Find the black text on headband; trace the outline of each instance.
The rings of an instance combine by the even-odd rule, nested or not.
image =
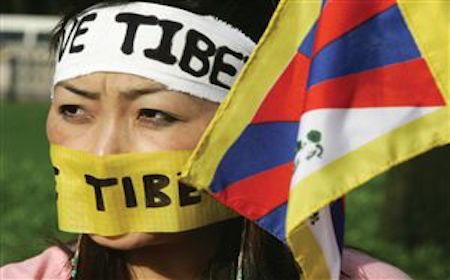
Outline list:
[[[126,56],[133,55],[137,52],[134,44],[138,33],[140,37],[146,34],[140,34],[138,31],[141,26],[154,26],[161,29],[162,35],[159,44],[156,48],[147,48],[142,51],[145,58],[163,63],[167,65],[173,65],[178,64],[179,68],[184,72],[195,77],[203,77],[209,74],[209,82],[214,85],[224,88],[229,89],[231,85],[225,82],[220,80],[220,74],[226,74],[230,76],[235,76],[240,68],[236,64],[241,65],[249,58],[242,53],[233,50],[229,47],[224,45],[217,45],[209,37],[193,28],[187,30],[183,52],[179,58],[173,52],[173,40],[176,34],[181,30],[186,28],[183,23],[167,19],[161,19],[154,15],[145,15],[134,13],[119,13],[115,18],[116,24],[126,24],[126,31],[123,35],[122,45],[120,47],[121,52]],[[58,52],[58,61],[61,61],[65,55],[81,54],[88,47],[83,40],[83,36],[89,32],[89,24],[94,22],[97,18],[97,13],[93,12],[76,19],[70,29],[64,32]],[[194,59],[197,67],[192,66]],[[210,58],[213,58],[211,63]]]

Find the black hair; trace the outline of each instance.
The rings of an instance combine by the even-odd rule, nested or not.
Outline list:
[[[242,258],[242,280],[299,280],[301,273],[287,246],[274,237],[251,222],[242,218],[237,218],[215,225],[221,228],[222,235],[216,253],[203,272],[202,279],[227,280],[236,279],[236,273],[238,269],[239,254]],[[233,0],[155,0],[143,2],[150,2],[173,6],[199,14],[212,15],[238,28],[255,41],[257,41],[263,33],[270,18],[279,0],[247,0],[243,1]],[[80,251],[78,267],[77,280],[105,280],[109,279],[120,280],[127,280],[132,278],[131,272],[127,269],[125,254],[120,251],[104,247],[91,240],[87,235],[83,235],[80,244]],[[111,0],[106,1],[86,0],[78,0],[67,7],[62,19],[54,31],[51,42],[55,51],[64,27],[70,19],[78,15],[92,5],[111,6],[135,1]],[[73,256],[72,252],[69,257]]]

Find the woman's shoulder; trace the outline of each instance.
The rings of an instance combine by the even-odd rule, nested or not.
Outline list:
[[[349,248],[345,248],[343,252],[342,265],[342,273],[341,278],[342,280],[349,279],[381,279],[404,280],[411,279],[409,276],[399,269],[391,265],[371,257],[359,251]]]
[[[58,247],[54,246],[47,249],[39,255],[21,262],[9,264],[0,268],[0,279],[4,280],[21,279],[30,279],[36,280],[40,279],[53,280],[65,280],[70,279],[70,263],[68,255]]]

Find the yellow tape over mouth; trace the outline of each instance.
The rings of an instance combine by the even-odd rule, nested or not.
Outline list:
[[[200,191],[179,181],[179,173],[193,151],[171,151],[100,156],[73,150],[52,144],[50,148],[51,158],[55,171],[59,228],[63,231],[81,233],[90,233],[107,236],[119,235],[132,232],[177,232],[189,230],[231,218],[237,215],[218,202],[204,191]]]

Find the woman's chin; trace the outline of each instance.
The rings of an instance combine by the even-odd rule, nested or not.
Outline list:
[[[154,234],[146,233],[127,233],[127,234],[115,236],[110,236],[90,235],[91,239],[99,245],[113,249],[120,250],[131,250],[140,248],[145,246],[152,245],[156,245],[167,242],[167,234],[161,233]]]
[[[195,240],[201,240],[217,233],[218,228],[216,223],[209,226],[203,227],[198,229],[180,232],[166,233],[130,233],[114,236],[104,236],[92,234],[89,235],[94,242],[104,247],[119,250],[133,250],[145,247],[146,246],[178,244]]]

